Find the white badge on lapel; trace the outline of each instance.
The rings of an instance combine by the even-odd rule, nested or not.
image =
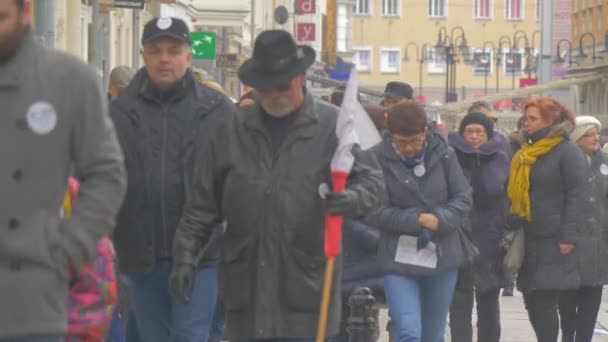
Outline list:
[[[49,133],[54,130],[57,124],[57,113],[53,106],[49,103],[44,101],[40,101],[32,104],[28,110],[26,114],[26,120],[29,127],[34,133],[41,135],[45,135]]]
[[[414,174],[418,177],[422,177],[426,172],[426,170],[424,164],[418,164],[414,169]]]
[[[601,171],[602,175],[608,175],[608,165],[604,164],[601,164],[600,169],[600,173]]]

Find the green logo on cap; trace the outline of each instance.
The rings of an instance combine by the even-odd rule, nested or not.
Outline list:
[[[191,40],[193,57],[194,59],[213,60],[216,58],[216,51],[217,35],[212,32],[191,32]]]

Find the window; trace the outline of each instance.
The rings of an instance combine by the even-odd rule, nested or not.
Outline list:
[[[429,17],[446,17],[446,4],[447,0],[428,0],[429,10]]]
[[[399,0],[382,0],[382,15],[385,16],[398,16],[399,14]]]
[[[490,19],[491,17],[491,0],[474,0],[474,18],[477,19]]]
[[[428,47],[426,54],[428,60],[426,64],[427,66],[427,72],[430,74],[443,74],[446,72],[446,68],[445,49],[441,49],[437,50],[436,48],[432,47]]]
[[[372,48],[352,48],[355,52],[353,63],[356,65],[357,71],[366,72],[370,72],[371,70]]]
[[[525,0],[505,0],[505,18],[508,20],[519,20],[523,19],[522,10],[522,2]]]
[[[396,73],[400,72],[400,48],[386,48],[381,50],[381,55],[380,68],[381,72],[388,73]]]
[[[354,14],[359,15],[369,15],[371,14],[370,9],[371,9],[370,2],[372,0],[356,0],[354,8]]]

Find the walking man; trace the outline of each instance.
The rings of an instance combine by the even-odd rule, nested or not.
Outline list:
[[[0,223],[0,342],[64,342],[67,325],[68,295],[70,287],[70,268],[77,270],[95,259],[99,239],[111,232],[126,188],[126,180],[122,156],[112,123],[107,112],[107,102],[98,79],[93,70],[75,59],[57,51],[47,49],[37,43],[31,31],[31,3],[23,0],[0,0],[0,101],[2,108],[0,118]],[[74,207],[71,218],[61,218],[60,213],[70,174],[81,182],[79,203]]]
[[[196,160],[201,156],[202,165],[210,162],[199,152],[215,132],[216,121],[236,110],[227,97],[197,82],[190,69],[192,57],[189,31],[185,22],[175,18],[154,18],[145,25],[142,39],[144,67],[138,71],[125,92],[112,105],[111,111],[125,155],[125,162],[130,182],[125,202],[121,209],[114,237],[120,271],[132,279],[133,309],[141,341],[152,342],[198,342],[207,340],[217,297],[217,248],[211,246],[201,255],[197,256],[194,275],[196,282],[189,303],[185,304],[172,300],[167,287],[171,267],[173,238],[189,191]]]
[[[382,175],[376,160],[369,152],[355,151],[356,161],[345,192],[329,193],[324,201],[318,193],[330,183],[330,161],[337,147],[336,126],[337,108],[327,103],[313,98],[306,88],[306,72],[315,59],[315,52],[310,46],[297,46],[289,33],[281,30],[261,32],[255,43],[253,57],[244,63],[238,72],[241,81],[255,89],[255,103],[244,107],[221,126],[209,146],[209,157],[196,174],[193,187],[175,238],[173,268],[170,283],[171,292],[183,301],[193,300],[192,285],[199,286],[193,276],[199,251],[206,248],[216,226],[225,219],[227,226],[221,244],[220,289],[227,320],[227,339],[233,342],[258,340],[313,339],[317,326],[325,261],[323,249],[324,215],[328,213],[350,217],[362,217],[377,206],[381,192],[384,188]],[[329,314],[328,335],[336,335],[339,329],[341,300],[340,288],[338,280],[333,289]],[[336,267],[335,279],[341,279],[341,267]]]

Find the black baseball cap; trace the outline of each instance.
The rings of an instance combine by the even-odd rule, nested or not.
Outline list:
[[[162,17],[158,18],[153,18],[145,24],[142,36],[142,45],[153,40],[164,37],[172,38],[179,41],[189,44],[191,43],[190,31],[186,23],[182,19],[171,17]]]
[[[385,88],[384,95],[391,98],[398,100],[403,98],[412,99],[413,97],[413,88],[409,84],[402,82],[393,81],[388,83]]]

